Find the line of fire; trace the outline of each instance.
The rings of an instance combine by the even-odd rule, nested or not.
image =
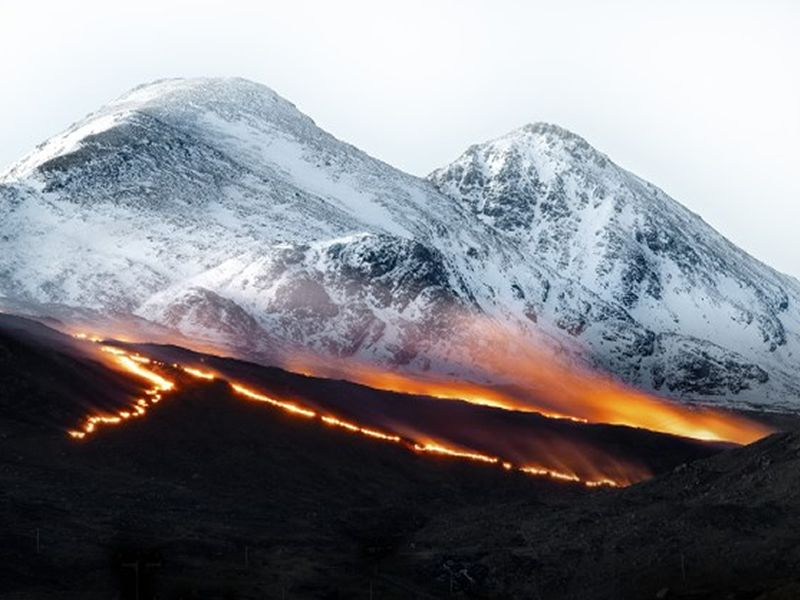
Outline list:
[[[573,452],[569,444],[562,444],[552,453],[558,468],[535,456],[527,457],[524,461],[514,460],[455,444],[426,434],[422,429],[417,432],[393,431],[359,423],[352,419],[294,401],[283,399],[217,373],[190,365],[162,362],[105,341],[103,337],[78,333],[74,337],[99,346],[100,354],[110,365],[145,384],[142,394],[132,399],[131,405],[115,412],[99,412],[88,415],[79,426],[67,432],[73,439],[85,439],[104,427],[119,426],[129,420],[142,418],[158,404],[178,391],[177,374],[188,376],[200,382],[226,381],[234,395],[250,401],[259,402],[297,418],[316,421],[326,426],[381,442],[401,445],[411,452],[496,466],[504,470],[592,487],[605,486],[617,487],[626,486],[649,477],[649,470],[628,461],[614,460],[615,466],[612,473],[598,464],[608,462],[608,456],[587,468],[587,452]],[[420,385],[412,379],[387,373],[382,380],[373,370],[367,382],[377,389],[389,389],[409,393],[420,393],[444,399],[458,399],[505,410],[515,410],[519,408],[485,398],[476,392],[476,388],[467,385],[444,389],[443,385]],[[695,428],[698,438],[720,439],[722,434],[733,432],[727,441],[740,442],[742,435],[753,436],[752,432],[741,433],[742,419],[709,411],[693,414],[687,409],[661,403],[657,407],[664,411],[673,411],[680,416],[679,424],[683,429],[688,420],[695,417],[699,423]],[[579,422],[586,421],[580,417],[542,412],[544,417],[555,419],[567,418]],[[648,398],[642,410],[652,410],[653,401]],[[724,424],[713,431],[707,430],[709,424]],[[590,451],[588,461],[593,461]],[[365,379],[361,370],[360,379]]]

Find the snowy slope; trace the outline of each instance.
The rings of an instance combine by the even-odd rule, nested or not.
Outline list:
[[[435,369],[453,348],[473,350],[465,319],[484,318],[506,323],[557,348],[562,346],[630,382],[681,398],[790,405],[798,398],[800,379],[791,365],[800,345],[800,285],[749,257],[655,187],[622,170],[580,138],[551,125],[532,125],[472,149],[425,181],[401,172],[324,132],[294,106],[264,86],[238,79],[164,80],[136,88],[43,144],[0,176],[0,297],[30,306],[61,305],[143,317],[199,340],[210,340],[243,355],[304,351],[342,358],[353,357],[403,369]]]
[[[472,147],[451,164],[429,175],[438,189],[470,207],[478,219],[490,225],[523,252],[583,286],[636,321],[655,335],[651,354],[641,356],[641,365],[652,379],[639,381],[674,392],[711,393],[720,388],[738,394],[746,384],[761,391],[770,378],[787,385],[790,397],[796,391],[793,372],[800,343],[800,286],[797,281],[763,265],[723,238],[706,223],[657,188],[621,168],[581,138],[554,125],[533,124],[492,141]],[[586,305],[574,328],[593,322],[592,307]]]

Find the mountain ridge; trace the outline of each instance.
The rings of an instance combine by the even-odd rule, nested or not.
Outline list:
[[[144,318],[248,356],[274,356],[277,348],[300,349],[324,356],[359,358],[388,368],[421,371],[481,361],[463,322],[480,317],[506,323],[575,360],[609,372],[634,385],[683,400],[790,407],[800,392],[800,382],[790,365],[800,346],[800,283],[747,255],[662,191],[621,168],[579,136],[556,125],[533,123],[469,149],[452,163],[420,179],[396,169],[319,129],[312,120],[266,86],[239,79],[171,79],[138,86],[53,138],[0,175],[1,234],[8,250],[0,262],[0,297],[38,307],[52,303]],[[244,331],[254,332],[243,341],[236,339]]]

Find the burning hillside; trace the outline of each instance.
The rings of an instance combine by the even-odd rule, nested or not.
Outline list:
[[[649,471],[624,460],[611,461],[600,452],[561,442],[559,446],[547,452],[547,457],[533,455],[522,459],[521,464],[515,464],[509,459],[453,445],[444,439],[438,439],[419,433],[425,430],[424,424],[411,431],[407,425],[398,427],[404,435],[378,429],[349,421],[337,415],[307,407],[297,402],[284,400],[262,393],[235,381],[229,381],[230,387],[234,393],[245,399],[263,403],[298,418],[318,420],[325,425],[383,442],[399,444],[415,452],[500,466],[506,470],[516,470],[523,473],[579,483],[592,487],[603,485],[614,486],[627,485],[649,476]],[[177,381],[186,375],[204,382],[214,381],[217,375],[195,367],[155,361],[137,352],[130,352],[116,346],[102,344],[99,348],[101,352],[112,357],[112,365],[149,384],[140,397],[134,398],[130,407],[113,413],[103,412],[88,415],[80,426],[67,432],[71,438],[82,439],[96,433],[102,428],[121,425],[127,420],[145,416],[148,410],[160,402],[169,392],[175,392],[180,386]],[[76,338],[103,344],[100,337],[76,333]],[[550,463],[558,463],[558,468],[546,465]],[[613,462],[613,470],[605,469]]]
[[[556,559],[600,526],[585,520],[585,502],[623,502],[619,509],[627,519],[626,502],[650,486],[633,486],[625,497],[614,488],[721,451],[726,446],[622,426],[595,424],[451,400],[381,391],[340,380],[322,379],[178,348],[66,337],[37,323],[0,314],[0,388],[9,400],[0,416],[0,426],[12,457],[1,471],[14,508],[5,524],[4,581],[28,593],[31,586],[67,585],[104,598],[117,584],[105,566],[109,558],[134,563],[141,556],[165,558],[160,589],[178,591],[188,585],[234,585],[238,591],[256,576],[266,578],[261,589],[244,592],[243,597],[279,596],[285,590],[299,597],[325,595],[334,589],[357,595],[376,573],[376,565],[402,573],[403,588],[394,587],[395,576],[372,581],[382,598],[407,597],[408,590],[442,590],[424,574],[463,564],[452,582],[455,590],[493,590],[517,579],[488,580],[461,541],[437,538],[438,525],[450,531],[472,531],[461,520],[480,522],[490,513],[498,518],[490,531],[480,530],[481,547],[505,546],[508,528],[516,530],[523,519],[535,519],[555,546],[543,580],[549,588],[562,580]],[[31,533],[40,530],[42,555],[96,574],[88,583],[54,567],[31,576]],[[310,577],[299,565],[308,563],[331,569],[336,555],[335,570]],[[221,584],[225,565],[241,563],[243,556],[248,562]],[[569,509],[569,532],[551,531]],[[458,548],[458,555],[439,564],[441,552]],[[64,426],[72,426],[80,439],[64,436]],[[620,516],[615,525],[623,536],[626,521]],[[202,586],[203,596],[216,593]]]
[[[87,415],[69,435],[81,439],[102,428],[140,417],[169,394],[191,383],[200,384],[221,380],[241,399],[259,402],[295,417],[314,421],[380,442],[397,444],[419,455],[475,462],[500,469],[595,486],[600,485],[623,486],[645,479],[664,467],[640,456],[634,445],[620,449],[616,436],[631,437],[631,430],[592,422],[584,416],[551,413],[553,401],[544,410],[514,394],[471,383],[426,380],[358,367],[347,373],[346,378],[367,384],[374,389],[389,389],[400,393],[382,394],[357,386],[325,393],[321,389],[337,382],[296,376],[290,385],[262,376],[275,370],[264,369],[255,376],[239,362],[157,346],[113,344],[96,335],[76,334],[78,339],[99,349],[98,357],[145,385],[129,406],[111,412],[99,409]],[[655,407],[665,414],[674,413],[673,426],[691,427],[697,439],[740,441],[733,434],[756,431],[758,425],[722,412],[688,410],[632,391],[608,380],[566,369],[556,361],[548,360],[549,382],[560,376],[571,378],[588,397],[576,403],[580,411],[601,395],[615,393],[615,398],[635,408],[637,402],[644,403],[637,414],[645,415]],[[544,373],[544,360],[538,361],[535,372]],[[357,389],[367,397],[357,399],[351,392]],[[541,395],[545,402],[556,396]],[[563,391],[563,381],[556,391]]]
[[[629,426],[696,439],[746,444],[766,436],[771,431],[768,427],[725,411],[681,405],[622,383],[610,376],[591,369],[577,356],[558,353],[532,334],[484,319],[470,318],[462,321],[461,339],[470,341],[460,353],[449,348],[446,355],[427,357],[436,367],[425,372],[390,370],[361,362],[311,358],[289,360],[286,368],[327,377],[339,377],[378,389],[457,400],[519,412],[534,412],[551,418]]]

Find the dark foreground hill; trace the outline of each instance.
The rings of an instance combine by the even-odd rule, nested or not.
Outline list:
[[[117,403],[130,385],[78,353],[59,336],[28,322],[12,331],[5,317],[0,337],[0,555],[0,598],[135,598],[137,580],[140,597],[179,598],[656,598],[756,598],[766,590],[790,594],[800,557],[796,549],[800,503],[799,435],[779,434],[750,447],[718,453],[718,449],[696,444],[693,456],[716,455],[680,467],[668,455],[680,447],[689,458],[688,445],[665,445],[665,436],[653,437],[647,454],[664,450],[661,467],[674,472],[625,490],[590,490],[462,461],[426,456],[281,414],[232,395],[226,382],[182,382],[181,390],[145,418],[103,431],[79,444],[52,425],[83,400],[76,386],[93,382],[88,392],[108,395],[102,402]]]
[[[506,598],[667,598],[737,600],[750,599],[789,599],[800,598],[800,432],[776,434],[754,444],[677,468],[673,473],[609,494],[587,495],[573,502],[544,505],[536,498],[506,503],[494,509],[473,506],[447,513],[427,523],[410,538],[414,548],[396,559],[391,568],[421,582],[435,574],[437,565],[455,573],[455,585],[467,595]]]

